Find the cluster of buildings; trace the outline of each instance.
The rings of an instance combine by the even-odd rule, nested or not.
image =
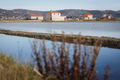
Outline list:
[[[28,17],[28,19],[35,20],[39,20],[44,21],[42,20],[49,21],[63,21],[67,20],[67,17],[66,16],[61,14],[60,12],[56,11],[49,11],[48,13],[47,11],[45,18],[43,15],[39,14],[30,14]],[[93,20],[94,18],[93,19],[93,14],[89,13],[86,13],[81,17],[85,20]]]
[[[42,20],[49,21],[65,21],[66,17],[66,16],[63,15],[59,12],[55,11],[49,11],[48,14],[47,12],[45,17],[42,16],[44,15],[38,14],[30,14],[28,17],[28,19],[35,20],[39,20],[44,21]]]
[[[47,21],[64,21],[69,20],[69,18],[68,20],[66,16],[61,14],[60,12],[56,11],[50,11],[48,12],[47,12],[45,16],[44,16],[40,14],[29,14],[28,19],[33,20],[37,20],[44,21],[42,20]],[[84,20],[94,20],[97,19],[93,17],[94,15],[90,13],[86,13],[82,15],[81,14],[81,19]],[[112,19],[113,18],[112,15],[104,14],[103,15],[101,18],[104,19],[104,18],[107,19]]]

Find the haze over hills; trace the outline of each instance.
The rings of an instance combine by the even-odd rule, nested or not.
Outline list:
[[[90,10],[76,9],[66,9],[62,10],[55,10],[61,12],[62,14],[67,16],[68,17],[77,18],[81,17],[79,16],[85,13],[91,13],[95,16],[93,17],[100,18],[103,14],[107,13],[105,14],[110,14],[114,17],[116,18],[120,18],[120,9],[119,11],[107,10]],[[41,14],[45,16],[45,15],[47,11],[40,11],[34,10],[20,9],[7,10],[5,9],[0,9],[0,19],[4,18],[7,19],[25,19],[26,18],[28,14]]]

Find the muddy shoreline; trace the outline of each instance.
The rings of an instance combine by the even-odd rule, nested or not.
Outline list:
[[[86,45],[94,45],[96,42],[97,41],[101,44],[100,47],[102,44],[102,47],[106,47],[120,49],[120,38],[116,38],[106,37],[102,37],[88,36],[81,36],[80,34],[80,43]],[[55,38],[56,36],[56,40],[58,41],[62,41],[63,35],[64,34],[54,34],[46,33],[42,33],[28,32],[18,31],[4,30],[0,29],[0,34],[12,35],[17,36],[28,37],[32,38],[41,39],[52,40],[54,36]],[[73,43],[74,42],[78,39],[78,36],[76,35],[64,35],[66,36],[66,40],[65,41],[69,43]]]
[[[105,22],[116,21],[120,21],[120,19],[116,20],[82,20],[76,21],[78,20],[73,20],[61,21],[47,21],[35,20],[0,20],[0,23],[21,23],[34,22]]]

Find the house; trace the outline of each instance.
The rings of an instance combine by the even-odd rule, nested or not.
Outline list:
[[[29,14],[28,19],[33,20],[39,20],[43,21],[43,16],[40,14]]]
[[[46,13],[46,19],[45,17],[46,21],[65,21],[66,17],[67,16],[62,15],[60,12],[54,11],[48,11],[50,12]]]
[[[93,14],[90,13],[86,13],[83,15],[83,19],[86,20],[93,20],[94,18],[93,19]]]
[[[114,17],[110,14],[103,14],[102,19],[112,19]]]

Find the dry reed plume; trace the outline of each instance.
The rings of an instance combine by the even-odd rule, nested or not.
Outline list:
[[[42,74],[44,79],[47,80],[98,80],[101,79],[97,77],[97,72],[95,71],[96,61],[99,54],[100,47],[99,48],[98,45],[100,46],[101,43],[101,41],[96,41],[96,43],[94,43],[94,47],[93,47],[89,49],[85,47],[87,46],[81,47],[81,35],[78,35],[77,39],[74,42],[74,44],[68,44],[64,41],[66,41],[66,36],[63,32],[62,37],[62,42],[60,43],[56,41],[57,39],[56,35],[53,36],[52,41],[52,49],[49,49],[48,46],[50,45],[47,45],[45,40],[41,41],[39,47],[37,41],[34,41],[32,46],[33,52],[33,57],[35,60],[37,64],[37,68],[38,68],[40,74]],[[105,72],[104,79],[105,80],[107,80],[109,76],[108,67],[107,65]]]

